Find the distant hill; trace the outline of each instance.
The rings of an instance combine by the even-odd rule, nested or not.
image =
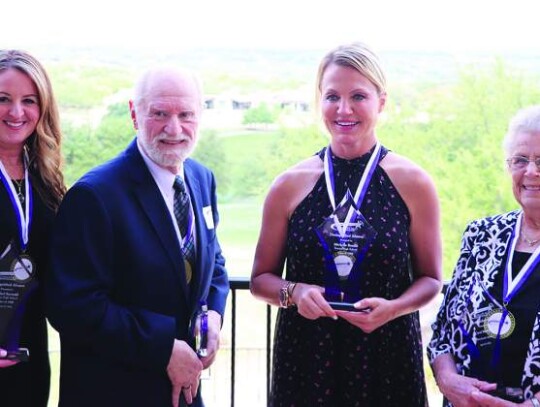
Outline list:
[[[250,81],[274,86],[279,88],[312,86],[319,61],[328,50],[313,49],[201,48],[172,50],[168,52],[156,51],[146,48],[136,48],[127,46],[122,48],[58,47],[37,48],[34,52],[46,62],[76,62],[86,64],[111,65],[128,69],[135,72],[159,63],[176,64],[196,70],[212,80],[233,81],[235,86],[242,85],[248,86]],[[527,53],[521,52],[496,54],[488,53],[468,53],[454,54],[443,52],[395,50],[397,51],[384,51],[380,53],[390,84],[408,83],[417,81],[441,83],[454,81],[459,70],[492,64],[496,58],[502,58],[510,68],[533,74],[540,72],[540,51]]]

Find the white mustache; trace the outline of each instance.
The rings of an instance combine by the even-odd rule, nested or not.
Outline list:
[[[188,141],[191,139],[187,135],[181,134],[174,137],[168,136],[170,135],[160,134],[154,140],[157,142],[162,141],[175,142]]]

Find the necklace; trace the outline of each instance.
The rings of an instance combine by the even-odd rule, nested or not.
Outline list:
[[[11,181],[15,187],[19,201],[20,201],[21,205],[24,205],[25,195],[24,197],[23,191],[23,187],[24,179],[18,180],[12,179]]]
[[[528,236],[527,238],[523,232],[522,231],[521,236],[522,240],[530,247],[534,246],[535,245],[539,242],[540,242],[540,238],[536,239],[529,239]]]

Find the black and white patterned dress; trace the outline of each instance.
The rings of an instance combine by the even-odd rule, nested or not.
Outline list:
[[[411,407],[427,405],[418,312],[398,318],[369,334],[341,319],[320,318],[314,321],[303,318],[295,308],[280,309],[276,325],[270,406],[274,407],[325,406],[331,407],[366,406],[406,406]],[[408,209],[384,170],[377,165],[360,211],[379,234],[363,260],[362,291],[365,297],[378,297],[393,299],[400,296],[411,284],[409,234],[410,218]],[[286,278],[292,280],[324,286],[324,253],[314,230],[332,211],[323,173],[313,189],[294,211],[289,223]],[[354,194],[370,156],[366,154],[353,160],[346,160],[333,156],[336,197],[338,203],[349,188]],[[380,160],[389,152],[383,146]],[[325,149],[318,153],[322,160]]]
[[[497,280],[503,273],[513,231],[517,222],[520,211],[510,212],[473,221],[467,225],[462,238],[460,255],[456,264],[451,282],[437,316],[436,322],[432,325],[433,336],[427,348],[428,357],[432,363],[439,355],[450,354],[453,358],[459,373],[471,377],[472,359],[464,332],[468,333],[472,342],[476,344],[482,331],[477,327],[478,321],[468,317],[471,313],[470,309],[481,310],[488,308],[491,303],[482,290],[493,291]],[[530,310],[535,313],[532,330],[528,333],[529,341],[520,382],[526,399],[540,391],[540,309]],[[445,399],[444,406],[452,406]],[[491,292],[497,297],[503,293]],[[537,266],[535,273],[540,271]],[[526,293],[525,287],[522,291]]]

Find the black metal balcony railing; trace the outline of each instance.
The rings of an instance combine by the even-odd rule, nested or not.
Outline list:
[[[231,373],[230,371],[231,378],[230,389],[231,407],[235,407],[235,391],[236,375],[237,343],[236,337],[237,333],[237,292],[240,290],[249,290],[249,277],[230,277],[231,301],[231,345],[230,354],[231,358],[230,363]],[[270,392],[271,372],[272,320],[271,305],[266,305],[266,400],[268,400],[269,390]],[[444,294],[448,286],[448,282],[445,282],[443,286],[442,293]]]
[[[257,406],[266,406],[270,389],[271,377],[272,338],[275,312],[272,316],[272,307],[261,301],[256,301],[249,293],[249,277],[230,277],[231,294],[229,300],[223,333],[224,340],[219,353],[223,355],[223,359],[219,358],[212,366],[212,374],[208,373],[207,380],[202,386],[208,406],[222,406],[227,405],[224,401],[230,393],[230,406],[235,407],[235,403],[241,407],[248,405],[252,407]],[[54,330],[50,329],[50,353],[52,374],[52,386],[49,406],[55,406],[58,402],[58,380],[60,360],[60,344],[58,336]],[[246,319],[248,319],[247,328],[250,347],[246,345]],[[238,304],[247,308],[242,308],[240,321],[236,319],[239,313]],[[263,389],[263,374],[266,374],[266,388]],[[261,318],[266,313],[264,330]],[[443,287],[443,294],[447,287],[446,283]],[[239,291],[243,292],[238,298]],[[428,324],[425,330],[429,330]],[[434,405],[441,403],[430,403]]]
[[[235,407],[235,387],[236,365],[236,300],[237,290],[249,290],[249,285],[250,279],[247,277],[229,277],[231,293],[231,311],[232,315],[231,320],[231,387],[230,391],[231,397],[231,407]],[[271,346],[271,306],[267,304],[266,321],[266,394],[268,398],[270,388]]]

